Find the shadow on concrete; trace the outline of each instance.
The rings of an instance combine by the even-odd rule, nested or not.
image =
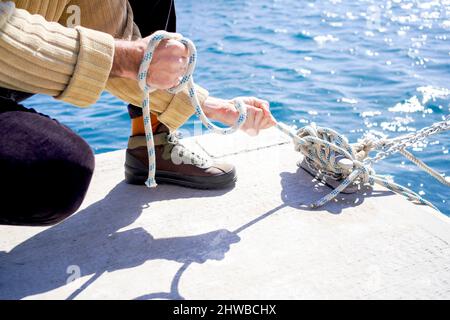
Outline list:
[[[332,189],[315,181],[311,175],[299,167],[296,173],[284,172],[280,174],[281,178],[282,190],[281,197],[283,204],[274,208],[234,230],[231,234],[235,234],[238,238],[241,232],[266,219],[285,207],[292,207],[298,209],[309,209],[308,206],[312,201],[317,200],[329,193]],[[365,196],[377,197],[391,195],[393,192],[385,191],[379,191],[375,192],[372,188],[367,186],[356,193],[339,196],[337,200],[328,204],[320,209],[325,210],[333,214],[340,214],[342,210],[348,207],[354,207],[363,203]],[[152,293],[138,297],[134,300],[168,299],[177,300],[184,300],[183,296],[179,293],[179,284],[182,276],[193,262],[187,262],[181,266],[175,275],[171,283],[170,292],[164,292]]]
[[[295,173],[287,172],[280,173],[282,188],[281,200],[287,205],[294,208],[306,210],[310,210],[309,205],[318,200],[332,191],[332,189],[316,180],[308,173],[299,167]],[[370,186],[363,186],[360,190],[352,194],[341,194],[332,201],[317,210],[324,210],[334,214],[340,214],[345,208],[356,207],[364,203],[364,200],[368,197],[382,197],[394,194],[390,191],[376,191]]]
[[[169,292],[160,292],[148,294],[135,299],[184,299],[179,292],[179,280],[192,263],[203,263],[209,260],[222,260],[232,244],[240,241],[239,233],[286,207],[303,208],[302,205],[325,194],[331,190],[327,187],[317,187],[308,174],[300,169],[295,173],[281,173],[282,192],[281,196],[283,203],[233,231],[219,230],[193,236],[156,239],[143,228],[137,228],[125,231],[118,231],[134,223],[144,208],[155,202],[173,199],[203,197],[218,197],[229,191],[202,191],[161,185],[158,189],[150,191],[145,188],[120,183],[103,199],[95,203],[56,226],[48,228],[19,245],[9,252],[0,254],[0,299],[19,299],[53,290],[65,285],[68,278],[67,268],[74,265],[80,267],[81,276],[93,276],[67,298],[72,299],[76,297],[105,272],[126,269],[138,266],[150,260],[160,259],[178,262],[183,264],[174,277]],[[324,208],[332,213],[340,213],[345,206],[356,206],[363,202],[364,194],[345,195],[346,203],[331,203]],[[371,190],[368,196],[375,196]]]
[[[67,271],[68,266],[78,266],[82,276],[92,275],[94,276],[67,299],[74,298],[104,272],[136,267],[150,260],[164,259],[181,263],[203,263],[208,260],[221,260],[232,244],[240,240],[237,235],[226,230],[219,230],[189,237],[178,237],[163,239],[156,239],[144,229],[140,228],[124,231],[119,230],[130,225],[141,215],[143,208],[153,202],[177,198],[206,197],[217,197],[229,191],[202,191],[171,187],[162,185],[156,190],[149,191],[145,188],[120,183],[103,199],[95,203],[58,225],[48,228],[17,246],[9,252],[0,254],[0,299],[19,299],[53,290],[65,285],[70,275]]]

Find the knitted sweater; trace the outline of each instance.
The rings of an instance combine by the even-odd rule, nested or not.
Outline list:
[[[140,106],[143,100],[143,93],[136,80],[110,77],[114,54],[114,38],[130,40],[140,37],[139,31],[133,20],[133,13],[127,0],[0,0],[0,87],[26,92],[46,94],[80,107],[89,106],[97,101],[102,91],[106,90],[124,101]],[[187,92],[172,95],[164,91],[155,91],[151,97],[151,109],[157,115],[159,120],[173,130],[179,127],[195,112],[190,103]],[[207,97],[209,92],[197,86],[201,104]],[[75,15],[80,12],[79,19]],[[80,24],[73,27],[79,20]]]

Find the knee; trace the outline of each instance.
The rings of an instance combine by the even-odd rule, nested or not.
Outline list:
[[[93,175],[95,164],[94,154],[88,144],[80,137],[72,133],[68,135],[66,141],[61,146],[57,153],[61,153],[61,157],[56,156],[54,161],[50,161],[43,164],[42,173],[50,177],[49,181],[45,183],[46,189],[52,191],[42,195],[44,202],[42,207],[50,209],[42,219],[41,224],[48,225],[57,224],[76,212],[83,202]]]
[[[95,158],[91,149],[84,140],[77,136],[72,142],[72,145],[64,145],[71,148],[71,155],[53,162],[44,165],[42,172],[51,178],[45,185],[46,194],[41,194],[42,200],[43,215],[40,219],[39,225],[51,225],[59,223],[73,214],[78,210],[84,200],[90,184],[93,175],[95,164]]]
[[[9,159],[1,163],[1,170],[8,186],[4,196],[4,213],[0,214],[0,223],[12,225],[45,226],[56,224],[70,216],[78,210],[84,199],[91,181],[95,165],[94,155],[88,144],[80,137],[66,127],[60,126],[54,132],[50,131],[45,132],[45,140],[40,140],[35,136],[32,141],[20,147],[34,149],[32,153],[19,152]],[[37,139],[41,143],[36,143]]]

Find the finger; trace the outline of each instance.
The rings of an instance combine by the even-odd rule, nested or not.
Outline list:
[[[253,137],[258,135],[260,133],[258,132],[254,128],[250,128],[244,131],[248,134],[248,135]]]
[[[262,121],[260,127],[261,130],[270,128],[274,126],[275,124],[272,118],[269,118],[265,117]]]
[[[246,123],[243,129],[247,134],[251,136],[255,136],[259,134],[259,127],[262,117],[263,119],[263,114],[262,110],[259,109],[251,106],[248,106],[248,118]]]
[[[268,101],[254,97],[250,97],[249,100],[249,104],[251,104],[255,107],[260,109],[264,111],[264,115],[268,117],[271,116],[270,108],[270,104]]]
[[[276,125],[276,120],[273,116],[270,110],[270,104],[268,101],[259,99],[256,98],[257,102],[260,107],[264,112],[264,116],[266,124],[264,125],[267,125],[269,127]]]
[[[177,40],[169,40],[168,44],[167,42],[167,47],[171,49],[173,54],[179,55],[186,58],[189,56],[189,49],[184,44]]]
[[[171,83],[171,87],[169,88],[173,88],[177,86],[181,83],[182,76],[180,74],[179,76],[173,77]]]
[[[242,130],[247,131],[252,128],[255,121],[255,116],[254,109],[252,108],[247,108],[247,118],[243,126],[242,125]]]
[[[254,106],[255,107],[266,109],[269,109],[269,102],[265,100],[257,98],[258,97],[247,97],[246,99],[245,97],[246,103],[247,103]]]
[[[173,75],[173,77],[178,77],[183,76],[186,74],[188,67],[185,65],[181,63],[176,63],[172,64],[168,64],[166,67],[162,68],[161,69],[168,73]]]
[[[254,123],[253,125],[255,128],[259,127],[260,124],[264,117],[264,111],[261,109],[256,108],[255,111]]]
[[[188,66],[189,59],[187,58],[189,57],[181,57],[179,61],[180,63],[186,67]]]
[[[188,68],[188,63],[187,58],[180,58],[179,62],[180,70],[183,73],[181,74],[185,74]]]
[[[187,45],[183,44],[184,43],[179,42],[181,45],[181,47],[180,47],[183,51],[182,56],[186,58],[188,58],[190,55],[190,51]]]
[[[257,99],[256,102],[257,102],[257,106],[261,108],[264,112],[265,116],[271,116],[270,106],[269,102],[265,100]]]
[[[183,37],[183,35],[179,33],[173,32],[167,32],[168,34],[174,37],[178,40],[181,40]]]
[[[257,98],[254,98],[255,104],[256,104],[260,107],[268,110],[270,106],[269,102],[265,100]]]
[[[256,132],[256,134],[260,134],[259,133],[261,127],[261,123],[264,118],[264,114],[263,110],[259,109],[256,109],[255,112],[255,118],[254,122],[253,127]]]
[[[186,70],[187,68],[187,62],[186,64],[184,58],[174,57],[169,57],[165,59],[155,63],[155,66],[160,70],[162,70],[174,73],[178,72],[181,70]]]
[[[167,89],[172,88],[174,83],[178,83],[179,79],[177,75],[166,71],[155,73],[150,73],[148,76],[147,81],[150,86],[155,88],[164,90]]]
[[[186,67],[182,67],[178,72],[178,77],[181,78],[186,75],[187,69]]]

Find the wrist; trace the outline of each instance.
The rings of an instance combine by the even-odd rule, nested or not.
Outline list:
[[[203,105],[203,109],[207,117],[213,120],[218,121],[227,125],[232,125],[235,121],[235,120],[238,115],[238,113],[232,101],[213,97],[208,97],[205,101]]]
[[[145,51],[145,46],[139,41],[115,40],[115,51],[113,65],[110,73],[111,77],[119,77],[132,79],[136,79],[139,72],[139,68]]]

